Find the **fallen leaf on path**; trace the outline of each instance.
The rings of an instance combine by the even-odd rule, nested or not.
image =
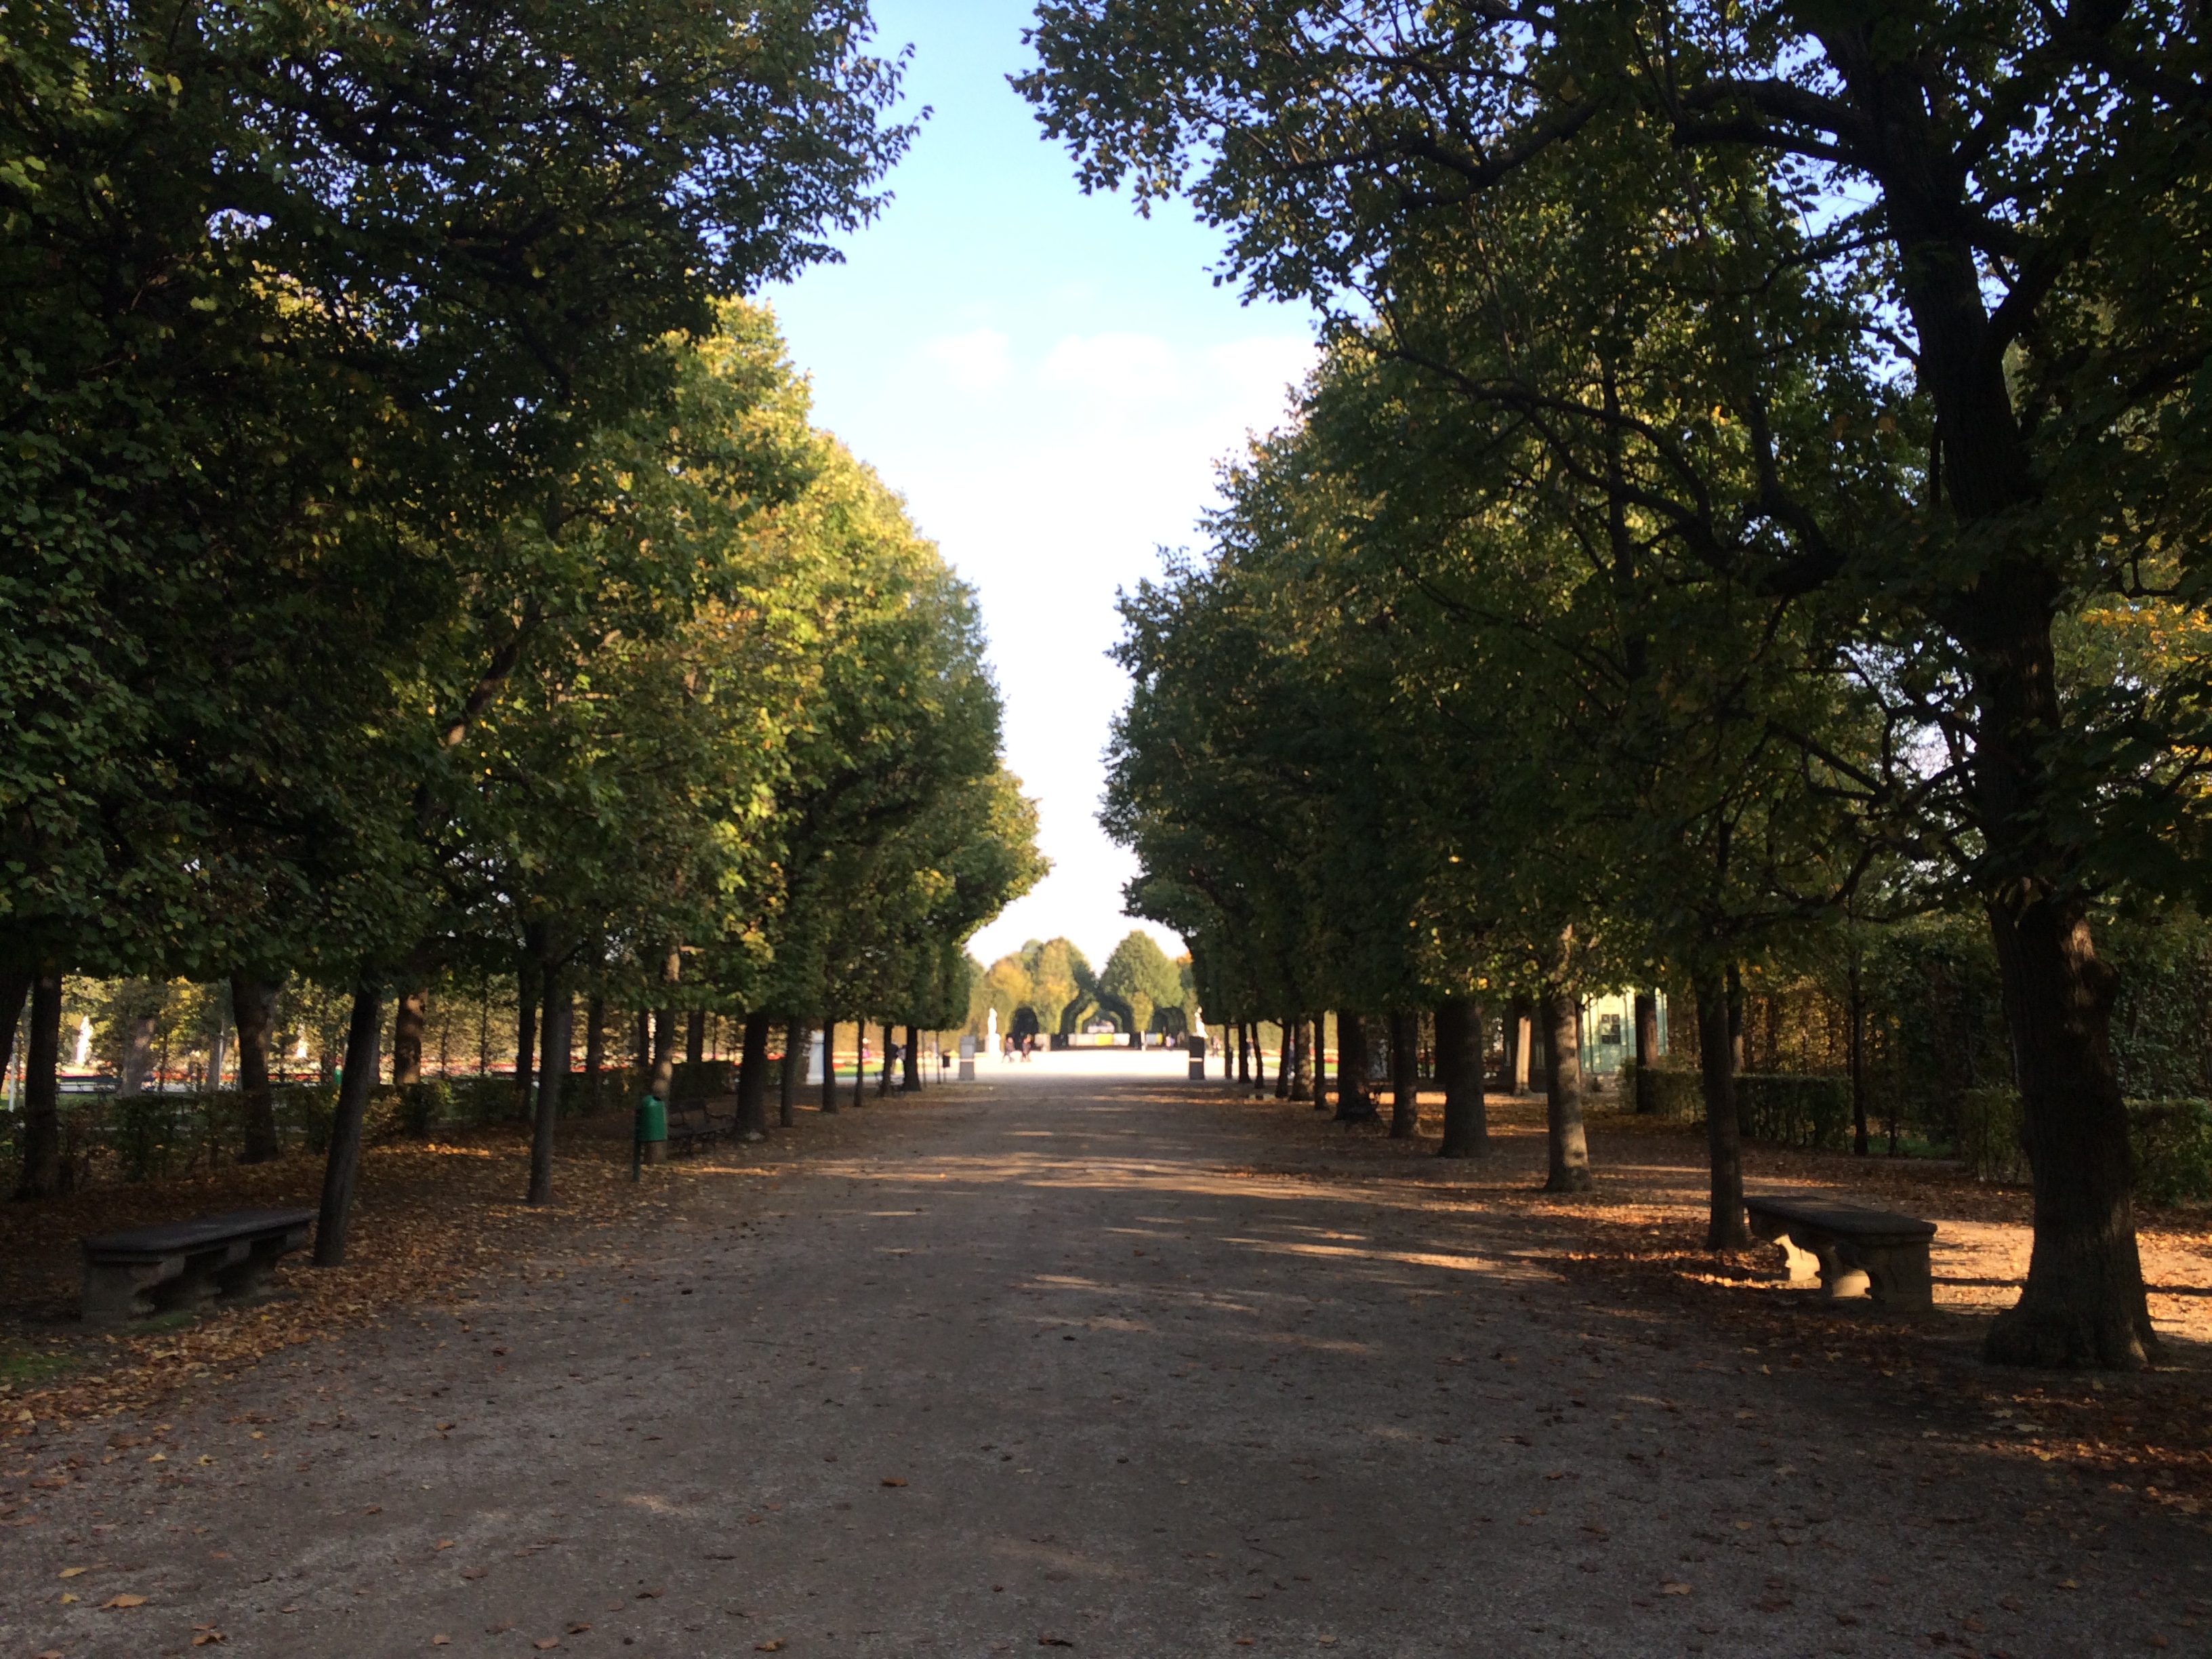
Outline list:
[[[485,1577],[488,1570],[480,1566],[464,1570],[460,1576],[466,1580],[480,1580]]]
[[[137,1594],[123,1593],[116,1595],[100,1607],[102,1610],[112,1608],[130,1608],[145,1605],[149,1598]]]
[[[227,1636],[218,1630],[207,1629],[194,1636],[191,1644],[196,1647],[227,1642]]]
[[[781,1639],[773,1639],[755,1644],[755,1651],[771,1652],[781,1651],[785,1644]]]
[[[76,1566],[62,1569],[58,1576],[62,1579],[66,1580],[83,1574],[91,1569],[82,1566]]]
[[[1069,1639],[1048,1634],[1041,1634],[1038,1638],[1038,1644],[1042,1646],[1066,1647],[1073,1647],[1076,1644]]]
[[[908,1482],[902,1478],[886,1476],[882,1479],[881,1485],[886,1487],[905,1487]]]
[[[1661,1583],[1659,1594],[1669,1595],[1686,1595],[1692,1593],[1692,1586],[1685,1583],[1669,1581]]]
[[[442,1539],[436,1541],[435,1549],[441,1551],[453,1547],[456,1541],[449,1539]]]
[[[444,1634],[434,1634],[431,1639],[432,1645],[448,1645],[452,1643],[450,1636]]]
[[[59,1598],[59,1604],[67,1605],[77,1602],[81,1599],[72,1593],[64,1592]]]
[[[533,1648],[539,1650],[550,1650],[559,1647],[560,1642],[556,1637],[536,1639],[532,1644]]]
[[[592,1630],[592,1626],[587,1622],[575,1622],[568,1626],[566,1630],[567,1634],[580,1634]]]

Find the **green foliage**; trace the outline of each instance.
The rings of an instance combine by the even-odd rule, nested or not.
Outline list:
[[[2137,1192],[2154,1201],[2166,1204],[2212,1202],[2212,1101],[2198,1098],[2130,1101],[2127,1108]]]
[[[1792,1146],[1845,1152],[1850,1148],[1854,1125],[1849,1080],[1834,1077],[1741,1073],[1735,1079],[1737,1114],[1741,1132],[1748,1138]]]
[[[2143,1198],[2166,1205],[2212,1201],[2212,1103],[2202,1097],[2127,1100],[2126,1109],[2135,1188]],[[2010,1089],[1975,1090],[1968,1097],[1960,1121],[1959,1156],[1978,1179],[2002,1182],[2024,1182],[2031,1175],[2022,1141],[2022,1110],[2019,1091]]]
[[[1140,929],[1132,931],[1115,947],[1097,980],[1100,998],[1120,1006],[1130,1030],[1139,1033],[1154,1030],[1156,1012],[1182,1009],[1183,987],[1181,973],[1150,934]]]

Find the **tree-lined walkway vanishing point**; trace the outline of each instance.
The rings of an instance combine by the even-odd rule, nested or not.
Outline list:
[[[1571,1234],[1530,1209],[1467,1201],[1497,1167],[1354,1158],[1288,1107],[1162,1080],[1070,1076],[1048,1063],[856,1117],[847,1152],[692,1190],[653,1231],[612,1232],[595,1266],[563,1261],[483,1286],[482,1301],[296,1352],[153,1423],[41,1437],[37,1460],[79,1462],[72,1484],[27,1495],[0,1591],[5,1651],[85,1656],[180,1653],[217,1630],[232,1654],[988,1655],[1061,1646],[1097,1655],[1977,1653],[2078,1656],[2197,1648],[2212,1613],[2202,1525],[2033,1461],[1987,1452],[1988,1423],[1867,1366],[1819,1363],[1782,1320],[1761,1343],[1635,1277],[1578,1273]],[[1541,1136],[1506,1137],[1498,1163],[1540,1170]]]

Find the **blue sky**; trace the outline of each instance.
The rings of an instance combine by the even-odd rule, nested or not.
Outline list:
[[[1003,0],[878,3],[879,46],[914,45],[909,100],[935,112],[890,182],[896,198],[878,222],[846,241],[844,264],[820,267],[769,293],[799,366],[813,380],[816,416],[906,496],[918,525],[979,591],[1006,714],[1008,760],[1042,807],[1042,839],[1055,872],[975,941],[986,962],[1030,938],[1066,933],[1097,961],[1133,924],[1121,914],[1121,889],[1133,866],[1095,823],[1108,725],[1127,683],[1104,654],[1118,631],[1114,592],[1156,571],[1158,547],[1196,544],[1196,519],[1213,498],[1216,464],[1284,416],[1288,387],[1312,362],[1312,325],[1304,311],[1243,304],[1209,276],[1221,240],[1176,205],[1140,219],[1122,197],[1083,197],[1064,153],[1046,142],[1004,77],[1027,66],[1025,6]]]

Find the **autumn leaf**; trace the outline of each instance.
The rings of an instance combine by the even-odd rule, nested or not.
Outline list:
[[[76,1566],[62,1569],[58,1576],[62,1579],[65,1580],[80,1576],[89,1571],[89,1567],[81,1566]]]
[[[148,1598],[143,1595],[128,1593],[121,1593],[114,1596],[107,1602],[101,1604],[101,1610],[114,1608],[128,1608],[139,1607],[147,1604]]]
[[[1669,1581],[1662,1583],[1660,1587],[1660,1594],[1668,1595],[1686,1595],[1692,1593],[1692,1586],[1685,1583]]]
[[[781,1639],[771,1639],[755,1644],[755,1651],[776,1652],[782,1650],[784,1644]]]
[[[560,1644],[557,1637],[536,1639],[532,1644],[533,1648],[539,1650],[549,1650],[559,1647]]]
[[[450,1645],[451,1638],[447,1634],[434,1634],[430,1643],[434,1645]]]
[[[881,1485],[886,1487],[905,1487],[908,1484],[907,1480],[902,1478],[887,1476],[882,1478]]]

